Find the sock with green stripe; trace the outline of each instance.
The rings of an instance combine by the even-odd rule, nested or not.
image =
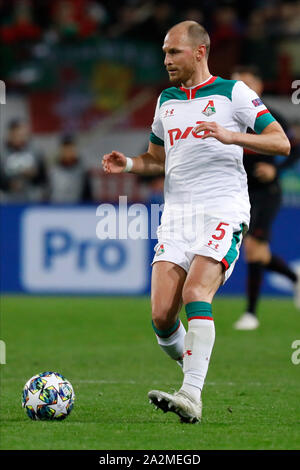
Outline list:
[[[158,343],[165,353],[167,353],[172,359],[176,360],[181,367],[183,366],[182,360],[184,345],[184,339],[186,331],[181,321],[178,318],[175,323],[172,327],[167,330],[161,330],[157,329],[152,320],[152,325],[156,335]]]
[[[212,314],[211,304],[206,302],[198,301],[186,304],[185,308],[188,321],[188,331],[185,336],[184,343],[183,365],[184,377],[183,385],[180,390],[186,392],[193,397],[196,402],[200,402],[201,393],[207,372],[215,338],[215,329]]]

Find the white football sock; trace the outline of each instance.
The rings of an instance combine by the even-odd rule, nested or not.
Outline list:
[[[177,328],[170,336],[166,337],[162,337],[157,334],[158,330],[156,328],[155,330],[158,343],[165,353],[169,355],[172,359],[176,360],[178,364],[182,367],[183,365],[182,359],[184,348],[184,339],[186,331],[181,321],[180,320]],[[163,332],[158,332],[161,333]]]
[[[180,390],[187,392],[198,402],[200,398],[206,376],[215,338],[215,331],[214,322],[211,313],[211,305],[205,302],[192,302],[187,310],[187,314],[189,322],[188,332],[186,333],[184,343],[183,369],[184,373],[184,379],[183,384]]]

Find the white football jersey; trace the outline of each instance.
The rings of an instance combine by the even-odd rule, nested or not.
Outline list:
[[[164,90],[158,98],[150,139],[154,144],[163,145],[166,153],[165,172],[165,186],[164,193],[166,206],[171,204],[202,204],[205,213],[214,217],[224,218],[228,221],[243,223],[249,226],[250,210],[246,173],[243,166],[243,147],[235,145],[225,145],[214,138],[200,139],[202,134],[195,134],[194,129],[198,123],[205,121],[209,122],[214,121],[230,131],[243,132],[249,127],[257,133],[261,133],[266,126],[275,120],[257,94],[241,81],[227,80],[217,77],[211,77],[207,80],[193,88],[173,87]]]

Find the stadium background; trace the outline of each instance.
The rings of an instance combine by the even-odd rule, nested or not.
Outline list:
[[[236,64],[255,64],[260,70],[264,79],[266,104],[281,112],[288,122],[295,155],[300,155],[300,119],[299,106],[291,102],[292,82],[300,76],[300,1],[294,1],[187,1],[182,7],[182,2],[69,0],[55,1],[14,0],[0,3],[0,32],[2,57],[1,78],[7,85],[6,105],[1,105],[2,155],[4,151],[8,125],[15,119],[28,120],[31,128],[31,143],[40,154],[44,164],[44,177],[27,189],[16,191],[1,179],[2,223],[1,292],[103,294],[146,294],[150,287],[150,264],[155,240],[117,240],[113,242],[98,240],[95,235],[97,222],[96,207],[105,202],[117,203],[119,195],[126,195],[129,203],[142,202],[148,204],[162,202],[162,178],[147,179],[128,174],[105,176],[99,163],[103,154],[116,148],[128,155],[137,155],[146,148],[156,100],[161,89],[168,86],[161,47],[165,31],[176,22],[187,19],[194,19],[204,24],[211,35],[212,49],[209,65],[212,73],[227,78]],[[300,163],[281,175],[284,197],[283,206],[274,227],[272,244],[274,251],[280,253],[293,265],[299,264],[300,216]],[[73,139],[80,161],[74,165],[80,169],[80,185],[85,178],[88,192],[59,195],[55,193],[55,169],[59,168],[58,159],[62,139]],[[242,256],[233,275],[221,293],[242,294],[245,286],[245,267]],[[278,275],[266,275],[263,293],[290,296],[292,287]],[[71,166],[64,169],[70,184],[76,186]],[[90,246],[82,255],[84,243]]]

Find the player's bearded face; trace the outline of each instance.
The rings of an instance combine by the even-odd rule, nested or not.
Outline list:
[[[174,38],[168,34],[166,37],[164,44],[163,49],[165,53],[165,61],[164,61],[167,71],[169,75],[169,79],[172,84],[183,84],[189,80],[193,74],[195,70],[195,62],[194,51],[190,44],[185,41],[181,39]]]
[[[194,68],[193,66],[190,62],[186,64],[182,63],[178,64],[174,64],[174,66],[171,66],[170,69],[167,69],[169,75],[169,79],[172,84],[184,84],[190,79],[194,72]]]

